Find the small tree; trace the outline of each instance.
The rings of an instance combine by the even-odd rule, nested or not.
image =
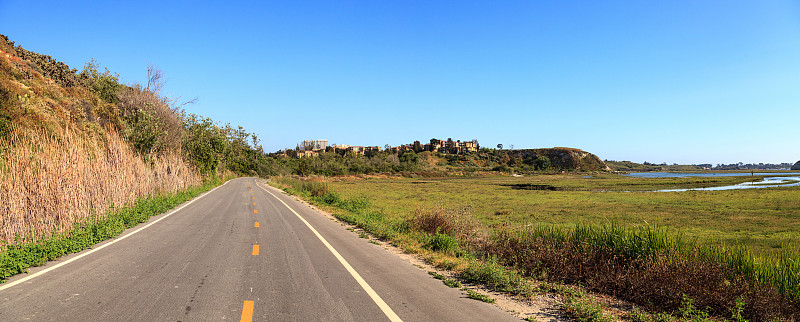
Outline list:
[[[535,169],[539,171],[543,171],[548,169],[551,165],[551,162],[549,158],[545,156],[538,156],[534,162]]]
[[[101,65],[93,59],[86,63],[82,72],[81,71],[81,76],[87,78],[92,90],[103,100],[110,103],[118,103],[117,93],[121,90],[122,86],[119,82],[119,75],[116,73],[111,73],[106,66],[104,73],[103,71],[102,74],[98,69]]]
[[[424,149],[420,142],[421,141],[414,141],[413,146],[413,150],[415,153],[419,153],[423,151]]]
[[[457,149],[455,145],[455,142],[451,139],[453,138],[448,138],[445,144],[445,151],[452,154],[457,153]]]

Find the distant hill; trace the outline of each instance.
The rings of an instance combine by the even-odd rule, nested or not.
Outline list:
[[[800,161],[798,161],[798,162],[794,164],[791,168],[791,170],[800,170]]]
[[[616,161],[606,160],[605,162],[613,171],[634,172],[664,171],[699,171],[704,169],[702,167],[694,165],[676,165],[658,164],[646,163],[642,164],[629,161]]]
[[[563,147],[555,147],[553,148],[525,149],[511,150],[510,154],[518,158],[525,160],[533,160],[541,156],[548,158],[553,168],[570,171],[610,171],[608,165],[597,156],[593,154],[580,149]]]

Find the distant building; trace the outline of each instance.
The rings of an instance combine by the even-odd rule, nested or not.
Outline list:
[[[463,142],[459,140],[453,141],[451,139],[445,140],[431,139],[430,143],[424,144],[423,149],[426,151],[445,153],[456,153],[477,152],[479,148],[478,140],[465,141]],[[320,151],[326,151],[328,147],[328,140],[304,140],[300,149],[297,153],[297,158],[318,156]],[[377,146],[357,146],[334,144],[332,147],[334,152],[342,154],[346,152],[350,152],[363,155],[370,151],[381,152],[383,147]],[[397,153],[404,151],[414,151],[414,144],[406,144],[393,147],[387,146],[390,152]]]
[[[327,148],[328,142],[327,140],[304,140],[301,146],[300,145],[301,150],[315,151],[324,150]]]
[[[298,151],[297,156],[299,158],[309,157],[313,157],[318,156],[318,152],[314,151]]]
[[[451,151],[455,153],[477,152],[479,148],[478,140],[466,141],[463,142],[459,140],[456,141],[448,140],[431,139],[429,143],[424,145],[424,150],[433,152],[448,153]]]
[[[325,150],[327,147],[328,141],[326,140],[317,140],[315,144],[315,150]]]
[[[313,150],[316,145],[316,141],[314,140],[304,140],[301,146],[301,150]]]

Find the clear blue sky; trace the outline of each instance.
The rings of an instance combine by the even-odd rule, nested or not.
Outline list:
[[[124,83],[145,82],[147,63],[160,67],[168,76],[168,95],[199,98],[199,103],[187,107],[187,111],[243,127],[259,135],[267,152],[290,147],[305,139],[327,139],[331,143],[358,145],[395,145],[433,138],[478,139],[482,145],[527,148],[562,146],[581,148],[605,159],[677,163],[796,162],[800,157],[800,4],[795,1],[328,1],[229,1],[32,1],[0,0],[0,32],[27,49],[50,55],[79,69],[92,58],[119,74]]]

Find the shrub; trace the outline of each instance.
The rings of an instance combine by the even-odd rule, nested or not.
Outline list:
[[[432,208],[426,208],[422,207],[415,210],[412,221],[414,227],[430,234],[444,233],[457,238],[462,239],[474,236],[477,232],[478,228],[477,224],[469,212],[469,208],[462,207],[460,208],[447,207],[444,205],[439,205]]]
[[[430,249],[434,251],[438,251],[446,253],[453,253],[457,251],[459,247],[458,241],[453,237],[449,235],[440,233],[437,232],[429,238],[427,245]]]
[[[101,65],[93,59],[91,61],[86,63],[83,70],[80,75],[87,80],[89,86],[101,99],[109,103],[116,103],[118,100],[117,93],[124,87],[119,82],[119,75],[115,73],[112,74],[106,67],[104,72],[99,72],[98,67]]]

